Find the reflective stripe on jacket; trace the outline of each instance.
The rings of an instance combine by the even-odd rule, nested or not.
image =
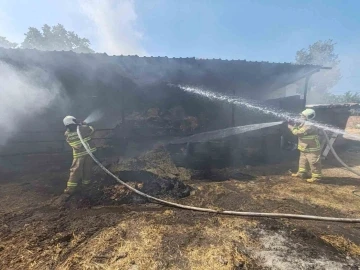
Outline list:
[[[298,149],[303,152],[314,152],[319,151],[321,147],[319,139],[318,130],[315,126],[303,124],[299,126],[296,126],[291,130],[294,135],[298,136]]]
[[[73,150],[73,158],[76,158],[88,155],[87,151],[86,150],[82,144],[79,137],[78,138],[77,132],[73,132],[67,131],[65,133],[66,140]],[[91,136],[93,135],[94,131],[93,127],[85,125],[81,125],[83,126],[80,126],[80,132],[82,136],[84,141],[88,146],[91,152],[95,152],[96,148],[91,141]]]

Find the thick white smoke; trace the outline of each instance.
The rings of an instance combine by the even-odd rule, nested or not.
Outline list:
[[[143,47],[141,45],[141,41],[143,34],[139,31],[136,28],[137,15],[135,11],[135,5],[133,0],[79,0],[82,11],[90,20],[94,25],[99,46],[99,51],[111,54],[136,55],[143,56],[147,54]]]
[[[33,119],[47,108],[51,106],[60,93],[60,85],[49,78],[49,77],[43,70],[33,69],[30,71],[21,71],[1,61],[0,62],[0,131],[0,145],[4,144],[9,137],[14,133],[21,128],[21,124],[28,119]]]

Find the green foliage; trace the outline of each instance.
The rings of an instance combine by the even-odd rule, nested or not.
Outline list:
[[[16,43],[14,43],[9,41],[4,37],[0,36],[0,47],[7,48],[16,48],[18,44]]]
[[[301,64],[308,64],[315,65],[328,66],[332,67],[339,64],[338,55],[334,53],[336,43],[331,40],[325,41],[318,41],[309,46],[307,50],[303,49],[296,53],[296,63]]]
[[[302,49],[296,53],[296,64],[304,64],[317,65],[325,67],[330,67],[333,69],[327,70],[320,70],[320,72],[313,74],[309,82],[309,97],[312,102],[323,102],[323,97],[330,89],[336,85],[341,78],[341,73],[339,67],[339,62],[338,55],[334,53],[336,44],[331,40],[324,41],[318,41],[309,46],[307,49]]]
[[[42,27],[41,31],[36,28],[32,27],[29,28],[27,33],[25,33],[25,38],[22,44],[21,43],[21,48],[35,49],[49,51],[73,51],[79,53],[91,53],[95,52],[90,48],[90,41],[85,38],[80,38],[78,35],[71,31],[66,30],[63,25],[59,24],[51,27],[46,24]]]
[[[360,93],[358,92],[352,93],[354,92],[349,91],[341,95],[328,94],[326,95],[326,99],[327,103],[335,104],[338,103],[360,103]]]

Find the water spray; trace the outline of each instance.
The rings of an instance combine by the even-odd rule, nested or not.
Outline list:
[[[98,110],[96,110],[92,112],[84,121],[84,122],[89,124],[92,123],[93,123],[100,120],[103,116],[104,115],[102,111]]]
[[[269,115],[284,119],[288,122],[293,122],[295,123],[303,121],[299,116],[285,111],[275,109],[262,106],[257,104],[253,101],[248,100],[241,98],[235,98],[221,94],[208,91],[199,88],[187,86],[177,85],[177,87],[185,91],[190,93],[195,94],[206,97],[212,100],[224,101],[228,103],[240,106],[244,106],[252,110],[257,110],[266,114]],[[352,172],[358,176],[360,176],[360,173],[352,169],[341,160],[333,148],[325,131],[328,131],[339,134],[346,135],[351,138],[360,140],[360,137],[355,135],[346,133],[345,131],[332,126],[316,122],[317,121],[305,121],[305,123],[309,125],[313,125],[321,129],[326,141],[329,146],[331,151],[335,157],[343,167]],[[171,86],[175,86],[176,85],[168,84]]]
[[[188,86],[168,84],[170,85],[168,86],[177,87],[184,91],[189,93],[194,94],[205,97],[211,100],[216,100],[225,102],[250,109],[251,110],[255,110],[263,113],[269,115],[282,119],[288,122],[297,123],[304,121],[299,115],[285,111],[268,107],[258,104],[254,101],[242,98],[234,97],[213,92],[205,90],[200,88]],[[313,121],[305,121],[306,125],[313,125],[323,130],[330,131],[330,132],[348,136],[350,138],[360,140],[360,137],[355,135],[346,133],[345,131],[330,125],[320,123],[312,120]]]

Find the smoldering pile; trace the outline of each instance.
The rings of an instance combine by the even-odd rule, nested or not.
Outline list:
[[[170,159],[170,156],[164,149],[160,148],[149,151],[136,158],[116,158],[108,159],[104,162],[105,166],[123,181],[135,188],[149,195],[154,196],[159,198],[174,199],[182,198],[190,195],[192,188],[184,182],[191,179],[191,172],[184,168],[177,168]],[[148,200],[129,190],[121,184],[117,183],[115,179],[105,174],[99,167],[95,167],[95,172],[96,178],[90,189],[80,196],[75,197],[72,201],[77,203],[77,207],[89,206],[110,205],[129,204],[146,203]]]

